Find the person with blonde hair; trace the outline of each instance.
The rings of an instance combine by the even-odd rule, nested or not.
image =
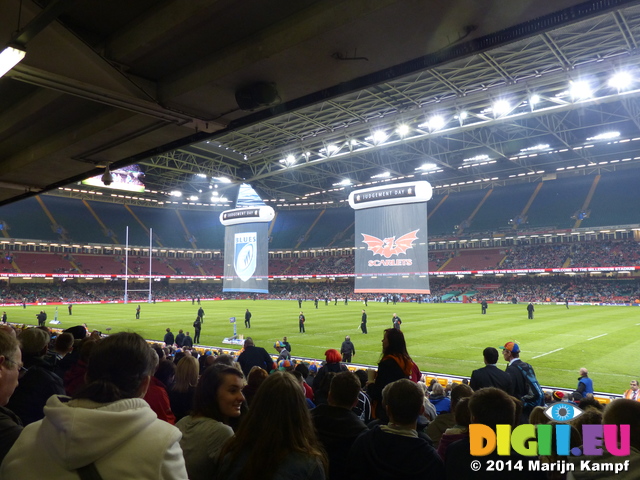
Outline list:
[[[1,465],[0,478],[11,479],[29,479],[52,478],[59,480],[78,480],[80,474],[95,475],[91,478],[187,479],[184,460],[179,443],[181,435],[177,428],[159,419],[142,397],[148,388],[155,365],[152,356],[158,357],[142,337],[136,333],[120,332],[111,335],[96,344],[91,353],[87,369],[87,384],[81,387],[72,398],[54,395],[48,399],[44,418],[27,426]]]
[[[169,397],[171,409],[176,417],[176,420],[180,420],[190,413],[193,406],[196,388],[198,382],[199,372],[199,364],[197,359],[190,355],[186,355],[178,361],[175,373],[175,379],[174,384],[169,392]]]
[[[327,461],[326,456],[319,443],[302,390],[292,375],[284,372],[275,372],[264,381],[258,390],[248,413],[241,423],[234,437],[227,442],[221,454],[222,462],[219,478],[227,480],[252,480],[293,479],[322,480],[326,479]]]

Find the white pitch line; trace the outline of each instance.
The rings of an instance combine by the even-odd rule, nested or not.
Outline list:
[[[549,352],[543,353],[543,354],[532,357],[534,359],[547,355],[553,353],[560,351],[564,349],[564,347]]]
[[[603,334],[587,339],[587,341],[588,341],[602,337],[608,335],[606,332],[605,334]]]

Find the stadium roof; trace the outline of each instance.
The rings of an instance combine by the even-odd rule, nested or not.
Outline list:
[[[148,191],[137,197],[163,203],[173,200],[171,190],[207,203],[210,190],[224,193],[228,185],[246,181],[275,205],[341,205],[352,186],[381,182],[425,178],[440,192],[628,168],[638,172],[640,137],[640,61],[637,53],[640,36],[640,2],[619,0],[535,2],[523,0],[479,2],[464,0],[443,3],[393,0],[257,1],[126,1],[10,0],[0,3],[0,28],[4,42],[25,48],[27,57],[0,79],[0,205],[45,191],[91,196],[95,188],[74,186],[82,179],[130,164],[140,164]]]

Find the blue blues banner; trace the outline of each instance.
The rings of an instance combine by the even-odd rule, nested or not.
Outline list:
[[[224,270],[223,277],[223,292],[245,292],[268,293],[268,226],[275,216],[273,208],[266,206],[252,187],[246,184],[240,185],[235,209],[225,211],[220,214],[220,221],[225,227]]]

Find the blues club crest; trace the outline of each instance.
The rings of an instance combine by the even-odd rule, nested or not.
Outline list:
[[[251,278],[255,272],[256,268],[257,246],[257,232],[244,232],[242,233],[236,233],[234,239],[234,268],[237,275],[244,283]]]

